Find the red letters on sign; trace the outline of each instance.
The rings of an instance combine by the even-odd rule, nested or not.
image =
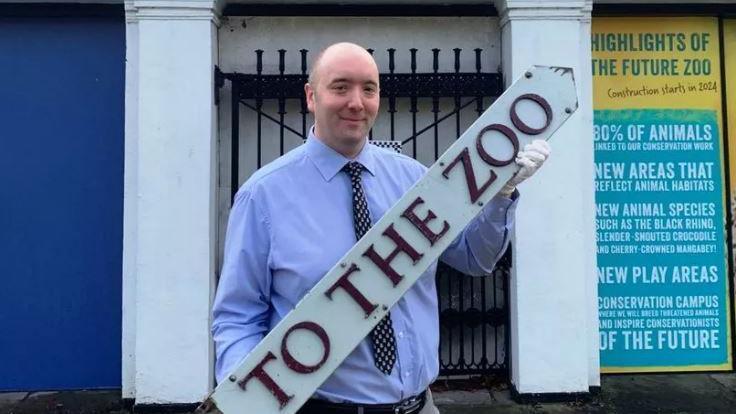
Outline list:
[[[276,356],[270,351],[263,359],[248,375],[238,382],[238,384],[242,390],[246,390],[246,384],[254,377],[260,381],[278,400],[280,408],[283,408],[294,397],[286,394],[284,390],[278,386],[274,380],[265,372],[264,367],[268,362],[276,359]]]
[[[313,322],[305,321],[294,325],[287,331],[282,340],[281,348],[282,356],[287,367],[296,372],[303,374],[309,374],[319,369],[328,358],[330,351],[330,342],[326,332],[321,326]],[[287,341],[290,334],[294,331],[300,329],[304,329],[313,332],[321,340],[324,350],[322,358],[317,364],[311,366],[305,365],[296,360],[289,351],[287,345]]]
[[[392,224],[382,233],[391,239],[397,246],[387,258],[380,257],[374,248],[372,243],[362,256],[368,257],[390,280],[395,287],[403,279],[403,275],[398,274],[391,266],[391,261],[401,252],[406,253],[412,260],[414,264],[424,256],[415,250],[402,236],[397,233]]]
[[[492,124],[483,128],[477,136],[476,141],[476,148],[479,155],[483,161],[490,165],[499,167],[507,165],[514,161],[519,149],[519,143],[516,134],[509,128],[500,124]],[[512,156],[508,160],[502,161],[493,158],[484,148],[482,140],[484,133],[492,130],[494,130],[499,132],[508,138],[514,148]]]
[[[466,147],[443,171],[443,177],[448,178],[448,174],[458,162],[462,162],[466,180],[466,184],[469,190],[471,203],[474,203],[495,180],[497,176],[493,170],[490,170],[490,178],[478,188],[468,148]]]
[[[330,343],[329,338],[325,330],[319,325],[313,322],[305,321],[294,325],[287,331],[282,340],[281,351],[284,362],[287,367],[293,371],[303,374],[309,374],[319,369],[326,361],[330,352]],[[289,336],[294,330],[303,329],[313,332],[322,342],[324,351],[322,358],[317,364],[311,366],[303,364],[295,359],[288,349],[287,342]],[[288,395],[265,370],[264,365],[278,358],[271,352],[268,353],[238,384],[242,390],[246,390],[247,383],[253,378],[258,379],[269,391],[278,400],[280,408],[285,407],[293,397],[293,395]]]
[[[417,197],[408,208],[404,210],[401,216],[407,219],[426,237],[432,247],[447,231],[451,227],[447,221],[443,221],[443,228],[439,233],[435,233],[426,225],[437,217],[433,211],[428,209],[427,214],[424,219],[420,219],[416,214],[414,210],[417,206],[424,203],[424,201],[421,197]]]
[[[516,133],[507,126],[500,124],[491,124],[482,129],[476,138],[476,150],[480,158],[488,165],[499,167],[511,164],[519,151],[519,142]],[[518,130],[527,135],[535,135],[539,134],[548,128],[553,118],[551,106],[544,98],[536,94],[529,93],[521,95],[515,99],[510,108],[510,117],[513,124]],[[476,181],[469,150],[467,146],[443,171],[443,176],[449,179],[448,175],[458,162],[462,162],[471,202],[475,202],[497,178],[496,173],[491,169],[489,179],[479,187]],[[491,156],[483,145],[482,139],[484,134],[492,130],[499,132],[505,136],[511,143],[514,149],[513,154],[508,160],[498,160]],[[515,106],[522,100],[531,100],[540,106],[545,113],[545,124],[540,128],[533,128],[520,119]]]
[[[536,135],[542,133],[549,125],[553,117],[551,107],[548,102],[542,97],[536,94],[529,93],[517,97],[510,107],[510,116],[513,124],[518,130],[528,135]],[[518,102],[525,99],[530,100],[536,103],[544,110],[546,118],[545,125],[538,129],[533,128],[529,126],[520,119],[516,110],[516,106]]]
[[[364,312],[367,319],[377,306],[378,305],[372,303],[349,281],[349,276],[353,273],[361,269],[354,263],[352,263],[349,269],[324,293],[328,298],[332,299],[332,293],[338,288],[342,288],[360,305]]]

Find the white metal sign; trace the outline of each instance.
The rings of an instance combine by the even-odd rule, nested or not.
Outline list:
[[[548,139],[578,107],[572,70],[568,68],[534,66],[506,90],[429,169],[426,175],[409,190],[261,342],[215,390],[198,410],[204,412],[276,414],[293,414],[300,408],[431,264],[519,168],[514,160],[517,152],[533,139]]]

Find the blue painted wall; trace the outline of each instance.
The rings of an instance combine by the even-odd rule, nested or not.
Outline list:
[[[125,26],[123,17],[0,17],[0,333],[0,390],[31,390],[95,388],[118,388],[121,382],[121,281],[123,206],[124,90]]]

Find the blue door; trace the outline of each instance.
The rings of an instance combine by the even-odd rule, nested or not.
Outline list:
[[[0,330],[0,391],[49,390],[121,387],[121,280],[123,208],[124,92],[125,27],[122,12],[117,16],[49,16],[0,17]]]

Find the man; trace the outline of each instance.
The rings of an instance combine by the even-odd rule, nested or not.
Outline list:
[[[305,90],[308,108],[314,115],[315,123],[306,143],[257,171],[237,192],[229,218],[223,267],[213,311],[213,334],[216,344],[216,376],[220,382],[336,263],[355,243],[426,171],[425,167],[411,158],[367,144],[367,136],[379,110],[379,76],[375,61],[362,47],[349,43],[338,43],[325,49],[314,62]],[[375,414],[393,412],[398,404],[405,408],[405,413],[433,414],[438,412],[426,390],[438,373],[439,326],[434,263],[390,311],[390,316],[380,322],[371,334],[359,344],[299,413],[354,413]],[[467,227],[443,254],[440,259],[466,274],[480,275],[489,273],[507,245],[516,203],[511,198],[515,185],[532,174],[546,159],[550,150],[543,141],[531,144],[516,158],[523,168]]]

